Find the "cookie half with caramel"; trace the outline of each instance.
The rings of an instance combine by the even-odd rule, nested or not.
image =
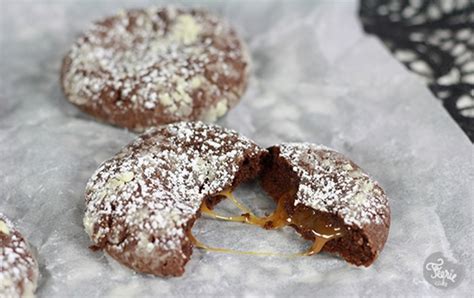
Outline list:
[[[139,272],[163,276],[178,276],[183,274],[185,265],[191,256],[193,244],[190,231],[204,203],[211,208],[221,199],[217,195],[223,191],[233,189],[243,181],[255,178],[260,171],[260,162],[266,151],[248,139],[231,130],[198,122],[181,122],[150,129],[113,157],[102,164],[89,181],[86,188],[86,208],[84,220],[85,228],[96,248],[104,250],[119,262]]]
[[[343,155],[326,147],[307,143],[289,143],[279,145],[269,148],[270,156],[265,160],[261,180],[262,187],[282,206],[283,219],[306,238],[316,242],[312,249],[338,254],[348,262],[357,265],[368,266],[373,263],[382,250],[387,239],[390,225],[390,211],[386,194],[379,184],[362,170],[359,166]]]

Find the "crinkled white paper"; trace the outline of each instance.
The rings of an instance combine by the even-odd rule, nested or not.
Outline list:
[[[247,1],[201,3],[230,20],[248,42],[253,62],[253,72],[249,88],[241,103],[220,121],[222,125],[236,129],[264,146],[286,141],[304,141],[324,144],[345,153],[377,179],[389,195],[392,212],[392,224],[388,241],[379,259],[369,268],[356,268],[337,258],[325,254],[301,258],[262,257],[209,253],[196,249],[183,277],[166,279],[133,273],[102,253],[88,250],[90,243],[82,225],[84,188],[87,180],[99,164],[134,138],[135,134],[94,121],[68,103],[60,90],[59,73],[62,58],[74,40],[92,21],[126,7],[144,7],[158,2],[130,1],[4,1],[0,9],[1,34],[0,63],[0,210],[16,222],[38,252],[42,276],[38,293],[39,297],[168,296],[280,296],[284,297],[342,295],[466,295],[471,292],[473,191],[468,181],[473,181],[473,150],[467,138],[433,97],[423,83],[392,58],[379,41],[363,34],[356,15],[357,5],[352,2],[287,1],[283,2]],[[266,231],[250,226],[200,219],[193,230],[199,239],[211,245],[245,250],[293,252],[305,249],[310,243],[304,241],[290,228],[279,231]],[[466,278],[458,288],[444,291],[435,288],[423,279],[423,263],[428,256],[437,250],[465,266]],[[255,184],[241,188],[237,193],[257,212],[270,212],[273,206]],[[223,212],[237,212],[225,202],[218,208]]]

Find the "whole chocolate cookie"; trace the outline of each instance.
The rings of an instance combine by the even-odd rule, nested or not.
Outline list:
[[[64,59],[61,72],[62,89],[71,103],[100,120],[119,126],[139,131],[152,126],[186,120],[214,121],[238,103],[246,87],[248,72],[248,58],[243,44],[234,31],[227,23],[204,10],[167,7],[125,11],[97,22],[78,39]]]
[[[88,182],[86,189],[86,208],[84,220],[84,226],[96,248],[104,250],[121,263],[139,272],[147,273],[163,276],[178,276],[183,274],[184,268],[192,253],[192,239],[189,233],[194,222],[199,215],[200,206],[205,202],[211,207],[219,201],[215,198],[220,192],[233,189],[241,182],[255,177],[260,172],[260,161],[266,151],[234,131],[200,122],[181,122],[150,129],[116,155],[102,164]]]
[[[306,143],[289,143],[279,145],[269,148],[270,155],[266,158],[261,180],[263,188],[285,208],[285,220],[306,238],[312,240],[321,240],[315,246],[315,251],[325,251],[338,254],[351,264],[368,266],[377,258],[387,239],[390,225],[390,211],[387,198],[383,189],[356,164],[341,154],[325,147]]]
[[[39,275],[38,264],[28,244],[22,235],[6,217],[0,213],[0,297],[32,297],[37,287],[38,275]]]

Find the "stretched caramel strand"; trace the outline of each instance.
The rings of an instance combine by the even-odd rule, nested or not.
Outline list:
[[[238,200],[235,197],[232,192],[228,191],[223,191],[225,192],[221,192],[220,194],[231,200],[232,203],[234,203],[234,205],[246,214],[254,215],[251,210]]]
[[[246,217],[242,215],[240,216],[226,216],[220,215],[207,207],[206,204],[202,204],[201,208],[200,209],[201,213],[205,214],[213,218],[214,218],[227,221],[236,222],[240,222],[244,223],[247,222],[246,219]]]
[[[264,217],[259,217],[252,213],[250,209],[245,206],[239,201],[235,197],[232,193],[226,191],[219,194],[229,198],[232,203],[244,213],[239,216],[223,216],[209,209],[206,204],[202,204],[201,208],[201,212],[214,218],[228,221],[237,222],[241,222],[262,227],[266,229],[275,229],[280,228],[287,225],[288,216],[284,208],[283,200],[279,200],[276,210],[271,215]]]
[[[327,237],[315,236],[314,242],[313,243],[309,250],[302,254],[304,256],[310,256],[316,254],[317,254],[321,251],[324,246],[328,241],[339,237]]]
[[[341,228],[333,226],[327,223],[322,219],[318,218],[314,218],[314,214],[310,211],[303,212],[290,217],[287,212],[284,205],[285,201],[283,195],[278,202],[276,209],[271,215],[263,217],[259,217],[252,213],[250,209],[243,204],[229,191],[225,191],[219,194],[229,198],[232,203],[244,213],[239,216],[223,216],[209,209],[206,204],[202,204],[201,209],[202,213],[214,218],[227,221],[245,223],[258,226],[267,229],[277,229],[291,224],[303,229],[308,229],[312,231],[315,238],[313,243],[309,250],[301,253],[286,254],[266,252],[239,251],[228,249],[210,247],[200,242],[192,235],[189,236],[195,246],[209,251],[249,255],[293,257],[300,256],[308,256],[319,253],[323,247],[328,241],[341,237],[343,233]]]

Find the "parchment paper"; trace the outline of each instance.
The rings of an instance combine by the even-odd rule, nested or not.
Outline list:
[[[160,3],[141,1],[1,1],[0,115],[0,210],[13,219],[36,248],[40,259],[42,278],[37,294],[41,297],[166,296],[279,296],[283,297],[341,295],[467,295],[471,294],[473,190],[468,181],[473,181],[473,150],[467,138],[433,97],[421,81],[391,57],[379,41],[362,33],[356,14],[357,6],[354,2],[289,1],[285,2],[250,1],[195,2],[194,5],[206,6],[229,19],[249,44],[253,63],[253,71],[248,90],[241,103],[218,123],[236,129],[264,146],[286,141],[303,141],[326,144],[348,155],[379,181],[389,195],[392,212],[392,224],[388,241],[379,259],[368,269],[354,267],[337,258],[325,254],[301,258],[262,257],[209,253],[196,249],[183,277],[165,279],[133,273],[102,253],[88,250],[90,243],[82,225],[84,188],[87,180],[99,164],[134,138],[133,133],[96,122],[68,103],[59,88],[59,71],[61,59],[77,36],[92,21],[126,7],[141,7]],[[211,245],[245,250],[293,252],[302,250],[310,245],[289,228],[279,231],[264,231],[254,227],[201,219],[193,229],[198,238]],[[439,250],[466,268],[466,277],[458,288],[444,291],[435,288],[423,279],[423,264],[427,256]],[[246,185],[237,192],[257,213],[270,212],[273,207],[256,185]],[[221,212],[237,212],[224,202],[220,208]]]

